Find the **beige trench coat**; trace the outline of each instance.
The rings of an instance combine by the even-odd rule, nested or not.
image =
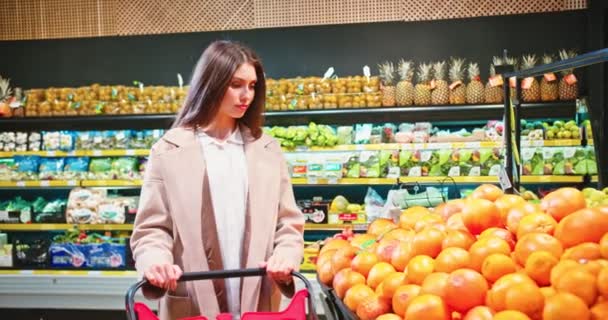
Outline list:
[[[139,276],[152,264],[177,264],[185,271],[222,270],[222,263],[213,210],[211,203],[203,154],[194,130],[186,128],[175,128],[167,132],[152,148],[145,174],[138,211],[131,240],[131,245]],[[256,268],[274,254],[286,258],[298,267],[302,259],[304,217],[296,205],[285,159],[277,141],[266,135],[254,140],[247,127],[241,127],[247,164],[249,187],[242,261],[242,268]],[[217,314],[226,310],[226,294],[223,280],[179,282],[176,292],[164,292],[152,287],[144,288],[144,295],[149,298],[161,298],[159,305],[159,315],[162,320],[202,315],[214,320]],[[281,292],[290,297],[294,290],[293,285],[277,287],[269,278],[251,277],[241,280],[241,311],[275,311],[279,308]]]

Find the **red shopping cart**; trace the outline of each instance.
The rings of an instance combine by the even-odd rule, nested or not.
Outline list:
[[[297,272],[292,272],[293,276],[300,279],[305,285],[305,288],[295,293],[289,305],[285,310],[278,312],[250,312],[244,313],[241,317],[242,320],[317,320],[313,299],[314,296],[311,284],[306,277]],[[251,277],[254,276],[265,276],[266,272],[264,268],[252,269],[233,270],[184,273],[178,281],[185,281],[208,280],[222,278]],[[157,316],[144,303],[135,303],[135,294],[140,288],[149,283],[145,278],[130,287],[127,292],[126,297],[127,320],[158,320]],[[231,314],[221,314],[217,316],[216,320],[232,320]],[[179,320],[209,320],[202,316],[197,316]],[[308,316],[306,312],[306,306],[308,306]]]

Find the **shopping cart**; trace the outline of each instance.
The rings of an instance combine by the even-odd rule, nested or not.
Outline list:
[[[306,277],[297,272],[292,272],[293,276],[300,279],[305,285],[305,289],[299,290],[293,297],[289,305],[285,310],[278,312],[250,312],[244,313],[241,317],[242,320],[283,320],[287,319],[292,320],[318,320],[313,301],[314,294],[311,284]],[[221,271],[195,272],[184,273],[179,279],[180,282],[185,281],[206,280],[222,278],[234,278],[258,276],[265,276],[266,272],[264,268],[256,269],[229,270]],[[145,278],[130,287],[127,292],[126,297],[127,320],[158,320],[157,316],[143,303],[135,303],[134,299],[136,293],[140,288],[149,283]],[[216,320],[232,320],[231,314],[221,314],[217,316]],[[180,320],[207,320],[207,318],[200,316],[183,319]],[[306,306],[308,306],[308,316],[306,313]]]
[[[338,297],[333,288],[327,286],[320,281],[318,274],[317,275],[317,281],[320,285],[321,291],[320,297],[325,310],[325,317],[329,320],[360,320],[352,311],[351,312],[341,299]]]

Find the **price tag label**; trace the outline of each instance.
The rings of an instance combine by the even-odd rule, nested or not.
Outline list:
[[[453,90],[459,86],[463,84],[462,81],[458,80],[458,81],[453,82],[449,85],[449,89],[452,90]]]
[[[547,73],[543,75],[545,80],[549,82],[551,82],[557,80],[557,78],[554,73]]]
[[[502,75],[497,75],[495,76],[490,78],[489,81],[491,87],[495,87],[502,86],[504,82]]]
[[[315,185],[318,184],[318,178],[314,176],[310,176],[308,177],[307,178],[307,184]]]
[[[328,177],[328,182],[326,183],[331,184],[338,184],[338,178],[336,177],[330,177],[329,179]]]
[[[401,147],[402,150],[413,150],[414,148],[415,147],[411,144],[402,144]]]
[[[45,187],[46,187],[50,186],[50,182],[45,180],[41,181],[40,182],[40,186]]]
[[[102,156],[102,151],[98,150],[93,150],[93,156]]]
[[[56,156],[56,151],[47,151],[46,154],[47,156],[52,157]]]
[[[25,187],[26,185],[25,181],[18,181],[17,183],[16,181],[16,186],[19,187]]]
[[[523,80],[521,84],[521,88],[526,90],[531,88],[532,82],[533,84],[534,78],[532,77],[528,77],[524,79]]]
[[[499,177],[499,181],[502,189],[504,190],[508,189],[512,187],[511,181],[509,179],[507,175],[507,173],[504,167],[503,166],[500,170]]]
[[[135,150],[131,149],[127,149],[126,151],[125,149],[125,154],[129,156],[131,156],[135,155]]]
[[[67,183],[68,186],[77,186],[77,181],[75,180],[68,180]]]
[[[577,83],[577,79],[575,75],[574,74],[570,74],[564,77],[564,78],[567,84],[570,85],[575,85],[573,84]]]
[[[420,177],[421,175],[421,167],[417,166],[418,167],[412,167],[409,171],[408,176],[413,177]]]
[[[481,143],[479,142],[467,142],[463,145],[465,145],[465,148],[479,148],[481,147]]]
[[[451,167],[448,173],[448,176],[451,177],[456,177],[460,176],[460,167],[456,166],[455,167]]]

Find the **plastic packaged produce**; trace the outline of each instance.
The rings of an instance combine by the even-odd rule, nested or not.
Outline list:
[[[342,166],[342,170],[343,172],[342,176],[348,178],[359,178],[361,173],[361,164],[359,160],[359,152],[354,152],[345,155],[344,162]]]
[[[340,145],[348,145],[353,144],[353,137],[354,139],[353,132],[353,127],[351,126],[341,126],[337,128],[337,135],[338,139],[337,144]]]
[[[87,179],[88,174],[89,162],[89,157],[70,157],[65,159],[65,163],[63,172],[60,179],[69,180],[83,180]]]
[[[55,180],[59,179],[63,176],[64,158],[40,158],[39,175],[39,180]]]
[[[113,149],[126,149],[129,147],[129,143],[131,138],[131,131],[129,130],[120,130],[118,131],[114,131],[113,133],[111,147]]]
[[[381,150],[379,153],[380,175],[381,177],[396,178],[400,177],[399,158],[399,150]]]
[[[75,188],[70,191],[66,211],[66,223],[84,224],[97,223],[98,219],[98,207],[103,202],[108,192],[104,189]]]
[[[133,157],[121,157],[119,158],[115,158],[112,162],[111,167],[111,171],[114,179],[127,180],[139,179],[140,177],[138,167],[138,163],[137,158]]]
[[[89,168],[88,179],[95,180],[109,180],[113,179],[112,168],[112,158],[92,158],[90,161]]]
[[[14,160],[16,171],[13,176],[13,180],[19,181],[24,180],[38,180],[38,170],[41,158],[38,156],[13,156]]]
[[[13,158],[0,158],[0,181],[8,181],[13,180],[13,176],[15,175],[15,162]]]
[[[31,151],[39,151],[41,150],[42,136],[39,132],[33,132],[29,134],[28,139],[28,150]]]
[[[68,151],[73,150],[74,144],[74,133],[67,131],[57,131],[55,132],[43,132],[43,149],[49,151]]]
[[[80,132],[76,132],[76,136],[75,147],[76,150],[92,150],[93,148],[93,141],[92,132],[86,131],[82,131]]]

